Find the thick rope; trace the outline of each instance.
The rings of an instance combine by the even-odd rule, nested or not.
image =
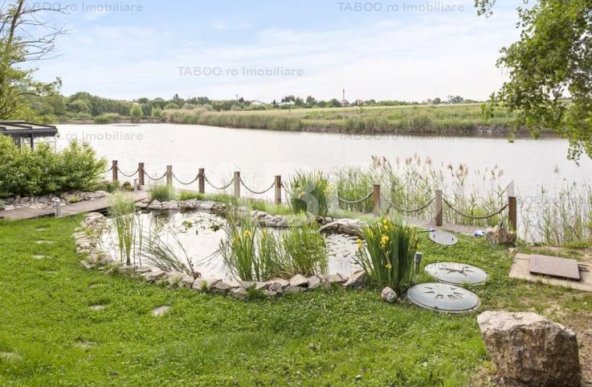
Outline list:
[[[240,182],[243,187],[248,191],[253,194],[258,195],[264,194],[268,192],[275,187],[275,182],[272,183],[270,187],[262,191],[256,191],[250,188],[246,185],[241,176]]]
[[[234,181],[234,177],[232,178],[228,184],[222,187],[218,187],[211,183],[207,177],[206,175],[205,179],[205,183],[206,182],[213,188],[217,190],[224,190],[228,188],[232,185]]]
[[[118,167],[119,174],[120,173],[125,177],[131,178],[132,177],[139,173],[140,169],[139,166],[136,170],[136,171],[131,174],[127,174],[125,173]]]
[[[185,182],[181,181],[173,172],[173,177],[179,184],[184,185],[190,185],[197,181],[199,179],[200,175],[199,173],[194,179],[189,182]]]
[[[112,171],[113,170],[113,166],[110,167],[110,168],[103,172],[103,174],[105,174]]]
[[[457,214],[466,218],[472,219],[475,220],[482,220],[491,218],[498,215],[506,209],[507,209],[509,205],[507,204],[500,209],[494,213],[484,216],[473,216],[465,214],[462,212],[453,207],[444,197],[443,199],[444,203]]]
[[[352,205],[361,203],[367,200],[372,196],[373,192],[372,191],[364,197],[360,199],[356,200],[349,200],[341,198],[338,196],[336,196],[336,197],[338,201],[343,203]]]
[[[400,212],[410,213],[414,213],[421,212],[428,208],[434,201],[436,199],[432,198],[424,205],[418,208],[414,209],[406,209],[399,207],[395,206],[394,204],[390,204],[389,207],[389,211],[391,208],[393,209]]]
[[[145,176],[149,179],[153,181],[158,181],[166,177],[166,171],[161,177],[155,178],[151,176],[145,171]]]

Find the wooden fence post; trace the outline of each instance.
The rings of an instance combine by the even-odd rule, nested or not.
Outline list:
[[[281,204],[282,200],[281,198],[282,192],[281,188],[282,184],[282,182],[281,175],[276,175],[275,178],[275,204],[277,205]]]
[[[114,181],[118,181],[118,161],[116,160],[112,160],[112,180]]]
[[[373,213],[377,215],[381,214],[380,213],[381,203],[380,184],[374,184],[373,187],[373,192],[372,196],[373,204]]]
[[[236,198],[240,198],[240,190],[241,182],[240,171],[235,171],[234,174],[234,195]]]
[[[514,196],[510,196],[508,197],[509,205],[509,222],[511,227],[511,231],[517,231],[517,198]]]
[[[198,191],[200,194],[204,194],[205,192],[205,169],[203,168],[199,168],[198,173]]]
[[[144,186],[145,184],[145,172],[144,163],[140,161],[138,169],[139,173],[139,178],[138,176],[139,183],[138,181],[139,186]]]
[[[166,170],[166,183],[169,187],[173,185],[173,169],[172,165],[167,165]]]
[[[435,191],[435,225],[438,226],[442,226],[443,224],[443,206],[442,201],[443,197],[442,190],[439,189]]]

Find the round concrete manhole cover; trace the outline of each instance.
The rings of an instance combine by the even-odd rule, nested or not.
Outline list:
[[[479,268],[467,264],[452,262],[443,262],[437,263],[430,264],[425,267],[425,271],[431,276],[442,282],[455,285],[472,284],[480,284],[485,282],[487,278],[486,272]]]
[[[446,246],[451,246],[457,244],[458,240],[454,234],[445,231],[437,230],[433,230],[429,232],[429,239],[438,244]]]
[[[443,312],[454,313],[459,313],[468,312],[476,308],[479,304],[479,299],[477,295],[465,289],[453,285],[438,283],[425,283],[414,286],[408,290],[407,295],[410,301],[419,306],[424,308]]]

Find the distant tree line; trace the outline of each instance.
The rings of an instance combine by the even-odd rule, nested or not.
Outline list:
[[[473,100],[467,100],[459,96],[449,96],[445,99],[436,98],[421,102],[394,100],[359,100],[351,101],[334,99],[326,100],[318,100],[312,96],[302,97],[289,95],[269,103],[253,100],[249,101],[241,97],[230,100],[213,100],[207,97],[197,97],[183,98],[176,94],[171,99],[157,98],[152,99],[144,97],[132,101],[111,99],[92,95],[87,92],[79,92],[67,97],[59,94],[28,97],[31,108],[36,112],[39,121],[54,122],[83,121],[101,123],[109,123],[127,120],[134,122],[149,120],[155,122],[164,121],[166,110],[188,110],[199,109],[211,111],[269,110],[276,109],[307,108],[332,108],[350,106],[399,106],[429,104],[453,104],[478,102]]]

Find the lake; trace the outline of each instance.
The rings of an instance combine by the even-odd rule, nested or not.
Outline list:
[[[135,171],[139,162],[144,162],[148,173],[153,176],[163,175],[167,164],[173,165],[175,174],[183,181],[193,180],[199,167],[205,168],[207,177],[215,184],[222,185],[231,179],[233,171],[241,171],[242,179],[253,189],[262,190],[271,184],[275,175],[282,175],[285,179],[298,170],[322,169],[328,172],[347,165],[368,166],[371,162],[371,155],[384,156],[393,162],[398,158],[403,159],[416,154],[423,158],[430,157],[436,165],[467,164],[472,171],[498,166],[505,171],[501,180],[504,185],[514,180],[516,192],[523,196],[536,196],[542,186],[552,193],[563,181],[589,182],[592,172],[592,162],[584,156],[579,165],[566,159],[568,142],[560,139],[518,139],[511,144],[508,140],[476,137],[448,137],[376,136],[297,132],[279,132],[260,130],[223,128],[196,125],[144,124],[139,125],[59,125],[60,137],[57,141],[58,148],[64,148],[70,140],[76,139],[90,143],[99,155],[111,160],[119,160],[119,166],[126,174]]]

